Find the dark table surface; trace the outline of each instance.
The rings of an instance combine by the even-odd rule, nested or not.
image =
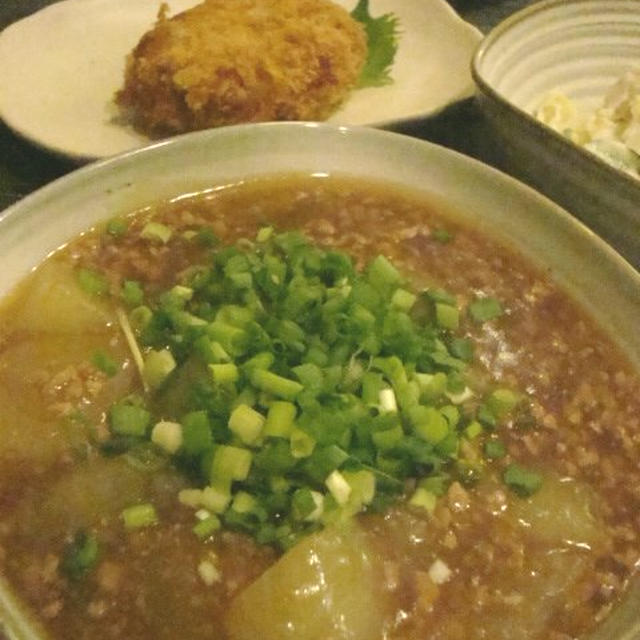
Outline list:
[[[78,166],[67,160],[53,156],[16,136],[0,121],[0,211],[46,183],[73,170]],[[451,106],[442,112],[430,118],[404,126],[399,131],[444,145],[491,164],[499,166],[493,154],[491,137],[485,127],[481,114],[474,100],[470,99]],[[533,0],[448,0],[460,16],[486,33],[503,19],[519,9],[533,3]],[[51,3],[55,0],[0,0],[0,31],[9,24]]]

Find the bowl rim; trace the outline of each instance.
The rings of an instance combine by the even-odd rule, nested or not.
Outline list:
[[[472,167],[477,171],[495,175],[511,188],[519,191],[529,200],[537,200],[536,204],[554,210],[554,216],[561,220],[565,228],[582,242],[595,248],[618,270],[635,280],[640,290],[640,270],[635,268],[619,251],[568,210],[540,191],[517,178],[483,161],[446,146],[405,133],[364,125],[344,125],[326,122],[306,121],[274,121],[266,122],[241,124],[190,132],[165,138],[75,167],[69,172],[56,178],[0,211],[0,230],[34,208],[46,206],[48,202],[94,178],[100,180],[116,169],[134,166],[139,162],[145,163],[147,158],[195,147],[201,142],[206,145],[210,139],[227,136],[232,139],[241,133],[250,134],[255,131],[257,136],[278,135],[278,130],[291,134],[295,131],[313,130],[325,135],[366,139],[378,138],[424,148]],[[523,11],[535,10],[542,5],[562,5],[568,2],[581,3],[599,0],[543,0]],[[629,178],[634,187],[640,188],[640,182]],[[527,117],[532,123],[541,124],[531,116]],[[557,140],[564,142],[565,138],[557,133]],[[511,110],[527,114],[512,106]],[[264,172],[265,177],[275,172]],[[570,148],[580,149],[571,143]],[[359,172],[362,178],[367,172]],[[612,167],[603,162],[605,168]]]
[[[627,189],[637,190],[640,197],[640,178],[635,178],[628,173],[610,164],[595,154],[571,141],[556,130],[541,122],[531,114],[518,106],[493,87],[491,83],[484,78],[482,66],[489,51],[503,35],[513,27],[524,22],[535,16],[558,7],[565,7],[570,5],[607,4],[602,0],[542,0],[521,9],[510,15],[488,32],[476,48],[471,61],[471,75],[477,87],[486,97],[518,117],[523,118],[529,125],[566,152],[570,152],[581,158],[583,163],[591,163],[607,177],[622,180]]]

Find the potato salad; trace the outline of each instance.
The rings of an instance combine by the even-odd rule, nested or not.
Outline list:
[[[600,105],[594,109],[558,91],[553,91],[546,95],[534,113],[535,117],[579,145],[591,151],[610,164],[636,177],[640,177],[640,68],[628,71],[615,82],[604,97]]]

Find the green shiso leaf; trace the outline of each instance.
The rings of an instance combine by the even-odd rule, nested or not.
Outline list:
[[[368,40],[368,56],[358,81],[358,88],[383,86],[393,82],[390,73],[398,46],[399,26],[398,18],[392,13],[387,13],[375,18],[369,14],[369,0],[360,0],[352,13],[352,17],[364,25]]]

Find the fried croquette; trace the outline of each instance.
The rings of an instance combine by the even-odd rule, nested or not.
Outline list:
[[[363,27],[347,11],[328,0],[206,0],[201,4],[168,19],[166,4],[162,7],[155,26],[145,34],[127,58],[124,87],[116,94],[116,101],[127,119],[140,131],[153,137],[236,123],[278,120],[324,120],[341,104],[355,85],[367,57],[367,37]]]

